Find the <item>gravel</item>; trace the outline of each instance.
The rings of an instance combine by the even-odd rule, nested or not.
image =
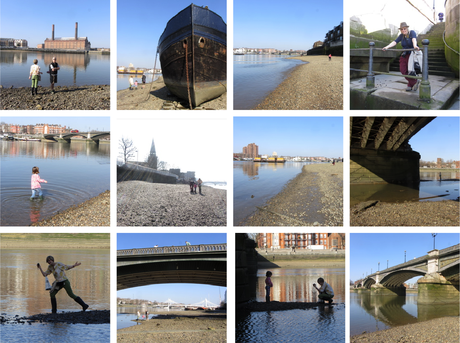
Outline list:
[[[414,202],[394,203],[387,203],[376,201],[371,201],[355,205],[350,210],[350,225],[353,226],[460,226],[460,209],[458,201],[447,200],[447,201]]]
[[[127,181],[118,183],[117,187],[118,191],[117,196],[117,220],[118,226],[226,226],[227,204],[227,194],[226,190],[216,189],[209,187],[203,186],[202,191],[203,195],[190,193],[189,185],[179,184],[168,184],[152,183],[140,181]]]
[[[294,58],[309,63],[300,65],[294,68],[290,75],[272,92],[268,96],[262,103],[255,107],[256,110],[343,110],[343,57],[333,57],[329,62],[327,56],[303,56]]]
[[[444,317],[422,322],[395,327],[390,329],[357,335],[351,337],[350,343],[417,343],[421,342],[428,343],[450,343],[459,342],[460,336],[460,332],[459,317]]]
[[[51,88],[38,86],[38,95],[31,95],[31,87],[11,88],[6,88],[0,87],[1,108],[4,110],[110,110],[110,85],[86,85],[84,86],[55,86],[55,94],[51,94]]]
[[[27,317],[21,317],[17,315],[13,317],[8,317],[3,314],[0,317],[0,324],[22,324],[34,322],[38,321],[39,323],[46,322],[58,323],[79,324],[110,324],[110,310],[98,310],[90,311],[86,311],[74,312],[59,312],[55,314],[50,313],[44,314],[38,314]]]
[[[76,206],[71,207],[63,211],[58,213],[50,218],[40,221],[31,225],[32,226],[110,226],[110,192],[108,190]]]
[[[266,206],[259,208],[255,214],[240,225],[247,226],[343,226],[343,163],[337,163],[333,166],[332,164],[314,164],[306,165],[302,168],[302,172],[289,182],[281,192],[268,201]]]

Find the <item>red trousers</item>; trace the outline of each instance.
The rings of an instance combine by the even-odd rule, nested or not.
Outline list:
[[[406,53],[406,55],[405,56],[401,56],[399,61],[400,65],[400,72],[404,75],[408,75],[408,63],[410,55],[410,53]],[[406,79],[408,82],[408,87],[412,87],[416,84],[417,80],[415,79],[410,78],[406,78]]]

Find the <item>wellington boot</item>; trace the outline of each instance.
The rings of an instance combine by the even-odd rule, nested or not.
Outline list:
[[[56,298],[51,298],[52,309],[52,313],[57,313],[57,303]]]
[[[80,297],[78,297],[74,299],[78,304],[82,306],[83,310],[84,311],[90,306],[85,303],[84,302]]]
[[[34,93],[34,87],[31,87],[31,94],[33,97]]]

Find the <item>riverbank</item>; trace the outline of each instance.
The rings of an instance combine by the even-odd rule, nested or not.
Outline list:
[[[117,342],[126,343],[149,342],[166,342],[183,343],[206,342],[227,342],[227,332],[226,313],[218,312],[192,311],[179,311],[177,312],[166,312],[147,321],[139,321],[140,325],[137,325],[117,330]]]
[[[444,317],[417,323],[400,326],[384,330],[352,336],[349,343],[379,343],[383,342],[388,343],[416,342],[437,343],[446,342],[444,343],[458,342],[460,335],[459,317]]]
[[[124,89],[117,92],[117,110],[189,110],[188,102],[173,95],[169,91],[164,82],[163,77],[161,77],[155,81],[142,85],[141,82],[135,90]],[[219,97],[204,103],[194,109],[196,110],[225,110],[227,107],[227,94],[226,92]]]
[[[321,267],[322,268],[330,267],[339,268],[345,268],[345,257],[342,259],[320,260],[280,260],[276,259],[274,262],[268,261],[258,261],[257,265],[258,269],[269,269],[274,268],[273,265],[276,264],[280,268],[292,269],[311,268]]]
[[[460,209],[458,201],[446,200],[448,201],[405,202],[403,203],[385,203],[377,201],[357,204],[350,209],[350,225],[353,226],[460,226]]]
[[[61,212],[59,212],[51,217],[30,225],[33,226],[110,226],[110,191],[108,190],[78,205],[69,208]]]
[[[0,87],[1,106],[3,110],[110,110],[110,85],[63,86],[55,85],[55,94],[52,94],[49,85],[49,81],[43,81],[46,87],[43,87],[39,84],[37,95],[31,95],[31,87],[11,88],[13,87],[6,88]],[[47,76],[42,76],[45,80]]]
[[[294,68],[286,79],[259,104],[253,109],[260,110],[343,110],[343,57],[333,56],[330,62],[327,56],[300,56],[291,58],[301,60],[309,63],[300,65]]]
[[[2,233],[0,236],[0,249],[56,249],[56,247],[63,249],[110,249],[110,234],[106,233],[23,233]]]
[[[197,194],[191,194],[189,185],[179,184],[168,184],[152,183],[140,181],[126,181],[117,183],[117,222],[118,226],[226,226],[227,220],[227,194],[226,190],[203,186],[201,196],[197,190]]]
[[[343,226],[343,163],[336,163],[335,165],[329,164],[312,164],[306,165],[302,168],[302,172],[287,184],[282,191],[269,200],[264,207],[259,207],[255,214],[238,225],[245,226]]]

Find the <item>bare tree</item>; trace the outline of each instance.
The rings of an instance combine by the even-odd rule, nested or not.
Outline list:
[[[159,161],[157,165],[157,170],[167,170],[165,171],[169,170],[169,164],[165,161]]]
[[[134,146],[133,142],[131,139],[122,137],[119,142],[119,149],[121,150],[121,154],[123,159],[123,163],[127,163],[129,159],[129,158],[134,157],[134,153],[138,150]]]

